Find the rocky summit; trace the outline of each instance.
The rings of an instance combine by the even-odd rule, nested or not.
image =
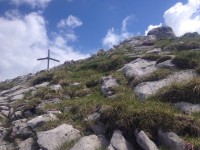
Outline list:
[[[66,62],[62,65],[53,68],[47,71],[41,71],[37,73],[18,77],[14,79],[5,81],[0,83],[0,150],[103,150],[199,150],[200,148],[200,35],[197,33],[187,33],[181,37],[175,37],[173,31],[170,27],[164,26],[149,31],[148,36],[140,36],[129,38],[107,51],[102,49],[95,55],[83,60]]]

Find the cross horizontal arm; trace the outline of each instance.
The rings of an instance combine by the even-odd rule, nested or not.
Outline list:
[[[47,57],[45,58],[40,58],[36,60],[44,60],[49,58]]]
[[[48,59],[58,62],[59,62],[61,61],[51,58]]]

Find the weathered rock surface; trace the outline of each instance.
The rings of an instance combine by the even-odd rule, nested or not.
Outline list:
[[[157,146],[155,145],[153,141],[150,140],[148,136],[143,132],[145,131],[140,131],[139,133],[136,129],[135,134],[135,136],[137,141],[140,146],[141,147],[145,150],[158,150]]]
[[[149,61],[139,58],[135,60],[128,64],[127,64],[123,67],[123,71],[125,75],[125,76],[128,80],[132,80],[136,78],[141,78],[153,72],[157,69],[155,66],[156,62],[154,61]]]
[[[178,102],[174,104],[175,106],[176,107],[181,111],[186,114],[191,114],[196,112],[200,112],[200,104],[193,104],[186,102]]]
[[[102,77],[102,82],[101,89],[102,93],[106,96],[111,96],[115,94],[115,92],[114,88],[119,86],[119,84],[118,84],[116,79],[115,79],[111,76],[107,76],[109,77]]]
[[[92,114],[87,116],[87,118],[85,118],[85,121],[95,121],[99,119],[100,117],[100,113],[96,112]]]
[[[108,143],[102,143],[102,141],[95,135],[89,135],[91,136],[86,136],[81,138],[70,150],[94,150],[104,148],[106,148],[106,144]]]
[[[117,150],[115,149],[120,150],[133,150],[133,148],[131,144],[127,141],[126,140],[123,136],[121,131],[117,130],[115,130],[112,136],[109,147],[108,146],[108,150]]]
[[[72,127],[72,126],[67,124],[63,124],[59,126],[58,127],[51,130],[41,132],[37,132],[38,142],[40,148],[45,149],[52,150],[56,150],[60,148],[63,144],[67,142],[72,142],[70,141],[75,140],[79,138],[80,138],[80,132]]]
[[[151,30],[146,34],[149,35],[153,35],[158,39],[173,38],[175,37],[175,35],[171,27],[165,26],[160,26],[162,27],[158,27]]]
[[[26,140],[21,142],[18,147],[19,147],[19,150],[38,150],[38,148],[37,143],[32,139],[34,138],[30,138],[26,139]]]
[[[158,139],[162,145],[163,145],[171,149],[172,150],[185,150],[185,146],[186,146],[184,141],[178,137],[175,133],[171,132],[164,132],[160,130],[159,129],[158,135]]]
[[[155,92],[158,92],[158,90],[175,82],[182,82],[182,81],[191,79],[196,76],[196,73],[192,70],[186,70],[184,71],[180,71],[168,76],[167,78],[163,79],[158,81],[146,82],[141,83],[134,88],[134,91],[136,95],[140,100],[144,100],[153,95],[157,93]]]
[[[51,114],[46,114],[39,116],[36,117],[28,121],[27,124],[32,128],[36,128],[43,125],[43,124],[49,122],[47,121],[52,121],[57,120],[57,117],[53,114],[49,113]]]

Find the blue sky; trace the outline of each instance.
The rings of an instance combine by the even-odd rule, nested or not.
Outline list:
[[[0,80],[13,77],[19,75],[37,71],[45,68],[47,62],[39,62],[35,60],[39,57],[46,57],[47,49],[50,48],[52,52],[52,56],[58,59],[63,63],[64,61],[73,59],[75,60],[87,57],[93,54],[101,48],[108,49],[127,38],[138,35],[143,35],[151,29],[164,24],[172,27],[177,36],[180,36],[186,32],[200,31],[200,17],[199,12],[200,4],[200,0],[123,0],[40,0],[0,0],[0,50],[3,55],[0,56]],[[54,62],[50,64],[52,66],[59,65]]]

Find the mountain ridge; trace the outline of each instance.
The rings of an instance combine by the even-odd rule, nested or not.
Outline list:
[[[88,58],[77,61],[70,61],[47,71],[41,71],[35,74],[30,74],[0,83],[0,120],[1,124],[0,137],[0,149],[12,149],[29,150],[45,149],[52,150],[63,149],[77,150],[116,149],[123,150],[142,149],[146,150],[167,149],[183,150],[184,149],[200,149],[200,81],[199,75],[200,71],[200,35],[197,33],[188,33],[180,37],[175,37],[173,31],[170,27],[163,26],[150,31],[149,36],[139,36],[130,38],[122,42],[118,45],[107,51],[101,49],[94,55]]]

